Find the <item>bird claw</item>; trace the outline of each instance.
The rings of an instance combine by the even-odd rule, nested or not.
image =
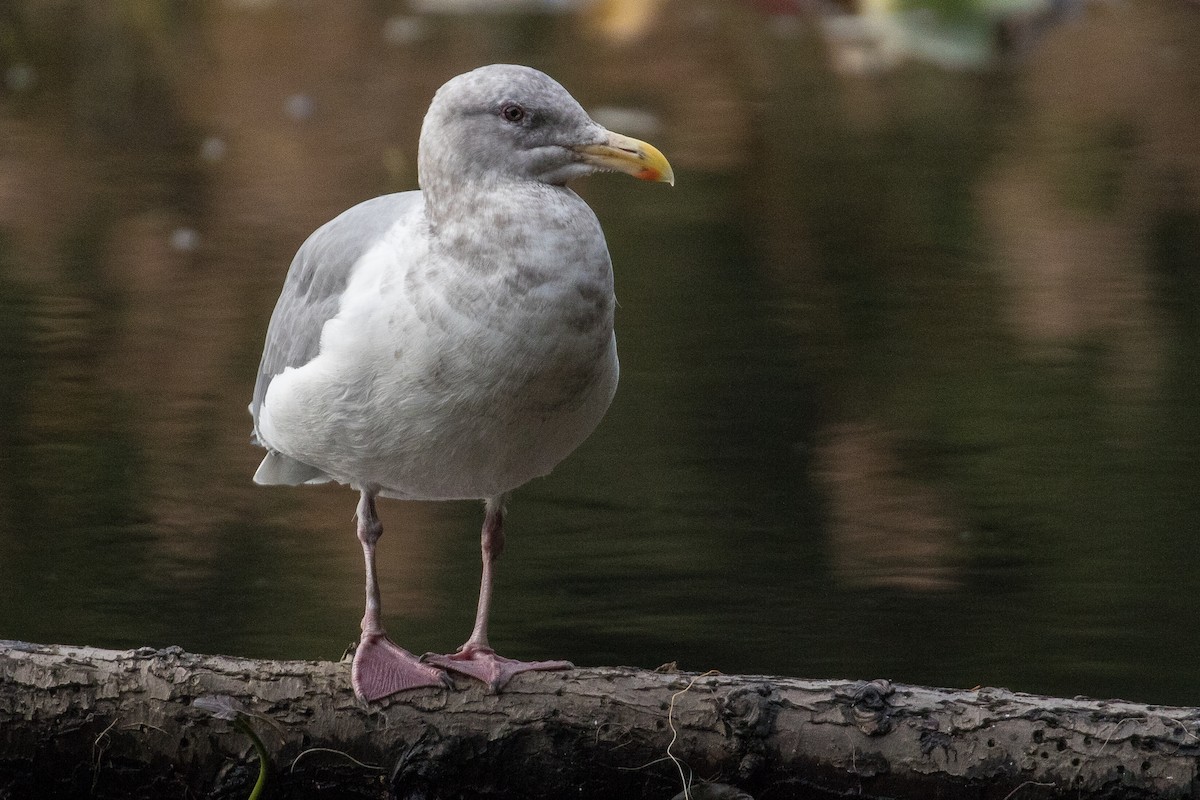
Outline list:
[[[395,644],[382,633],[368,634],[364,633],[354,653],[351,675],[352,685],[357,696],[368,703],[405,690],[423,687],[451,688],[451,682],[448,675],[442,670],[424,663],[413,654]]]
[[[422,662],[471,677],[484,683],[491,693],[498,693],[514,675],[529,671],[549,671],[575,668],[571,662],[559,660],[526,662],[499,656],[491,648],[465,645],[457,653],[447,655],[428,653],[421,657]]]

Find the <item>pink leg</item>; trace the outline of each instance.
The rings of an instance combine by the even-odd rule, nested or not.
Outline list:
[[[469,639],[453,655],[426,654],[422,660],[475,678],[487,684],[491,692],[499,691],[514,675],[524,671],[569,669],[574,666],[568,661],[547,661],[523,662],[498,656],[488,642],[487,631],[492,590],[494,563],[502,551],[504,544],[503,521],[503,497],[487,499],[481,538],[482,560],[482,577],[475,625]]]
[[[382,526],[376,513],[374,496],[363,490],[357,512],[357,531],[364,553],[366,576],[366,596],[365,611],[361,626],[362,634],[354,655],[352,670],[352,685],[357,696],[364,701],[373,701],[404,690],[425,686],[444,686],[448,684],[447,676],[440,670],[422,663],[412,654],[392,642],[387,636],[380,622],[380,596],[375,567],[375,546],[382,533]]]

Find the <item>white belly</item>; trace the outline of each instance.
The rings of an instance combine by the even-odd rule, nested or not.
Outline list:
[[[611,294],[598,306],[593,292],[579,292],[575,284],[542,287],[513,303],[509,296],[502,307],[488,300],[492,294],[486,282],[477,287],[478,300],[467,310],[421,294],[401,272],[369,269],[351,283],[341,312],[323,329],[321,353],[307,365],[281,373],[269,386],[259,422],[260,435],[269,447],[321,470],[332,479],[389,496],[414,499],[486,498],[502,494],[550,471],[592,432],[609,406],[617,385],[618,364],[611,324]]]

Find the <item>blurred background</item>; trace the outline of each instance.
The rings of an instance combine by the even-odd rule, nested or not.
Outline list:
[[[493,643],[506,656],[812,677],[866,678],[1200,705],[1200,6],[1190,0],[868,0],[838,7],[813,0],[526,0],[6,0],[0,25],[0,638],[116,647],[165,646],[260,657],[336,659],[357,636],[364,579],[346,487],[256,488],[248,411],[264,331],[293,252],[312,229],[346,207],[377,194],[414,188],[417,132],[431,95],[448,77],[488,62],[524,62],[554,75],[606,126],[656,143],[676,167],[675,189],[602,175],[577,184],[604,224],[615,264],[623,382],[605,423],[572,458],[513,497],[493,617]],[[381,503],[384,613],[393,637],[416,652],[453,650],[470,632],[478,583],[479,505]]]

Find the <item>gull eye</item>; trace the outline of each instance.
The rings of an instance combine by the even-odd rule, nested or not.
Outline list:
[[[526,111],[521,105],[510,103],[504,105],[501,109],[500,114],[505,120],[511,123],[517,123],[522,121],[526,115]]]

